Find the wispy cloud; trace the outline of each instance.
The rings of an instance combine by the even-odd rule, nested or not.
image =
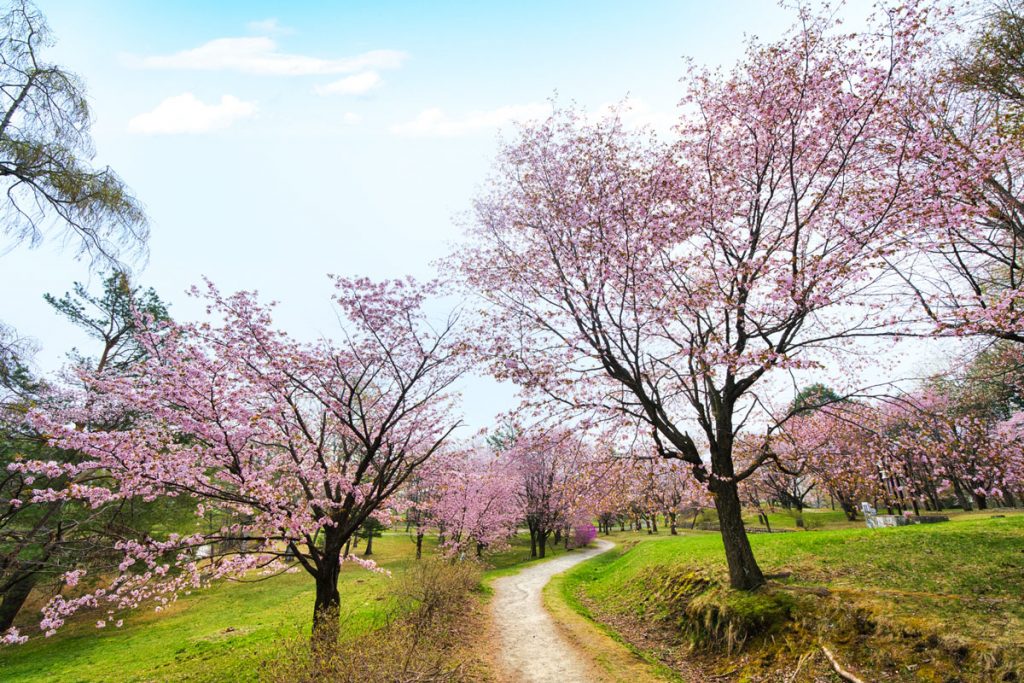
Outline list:
[[[290,54],[279,51],[275,40],[268,37],[217,38],[195,48],[168,55],[128,59],[129,64],[142,68],[153,69],[173,69],[219,71],[231,71],[254,74],[289,76],[342,74],[372,69],[391,69],[400,67],[408,55],[400,51],[392,50],[376,50],[338,59],[328,59],[304,55]]]
[[[500,107],[495,109],[472,111],[462,116],[450,116],[443,109],[435,107],[423,110],[414,119],[390,126],[391,132],[398,135],[418,137],[454,137],[497,128],[513,123],[527,123],[547,118],[552,113],[552,105],[543,103],[528,103]],[[619,103],[602,105],[584,113],[586,119],[594,123],[610,116],[618,116],[625,126],[632,128],[649,127],[660,133],[668,132],[677,121],[674,113],[655,109],[641,99],[630,98]]]
[[[346,112],[342,117],[342,122],[346,125],[355,125],[360,124],[362,120],[361,116],[353,112]]]
[[[451,117],[439,108],[426,109],[410,121],[394,125],[390,129],[393,134],[421,137],[453,137],[496,128],[515,122],[527,122],[546,118],[551,112],[551,105],[541,103],[530,103],[521,105],[511,105],[484,111],[473,111],[461,117]]]
[[[366,71],[323,85],[314,86],[314,91],[320,95],[361,95],[379,86],[383,80],[376,71]]]
[[[145,134],[168,134],[201,133],[229,127],[238,121],[254,115],[256,111],[256,103],[244,101],[231,95],[222,96],[219,103],[207,104],[201,101],[193,93],[186,93],[168,98],[161,102],[151,111],[137,115],[129,121],[129,131]]]
[[[267,35],[289,35],[295,33],[294,29],[290,27],[282,25],[277,18],[269,18],[265,19],[248,22],[246,26],[249,31],[256,33]]]

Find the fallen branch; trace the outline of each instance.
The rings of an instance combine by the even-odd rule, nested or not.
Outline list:
[[[814,654],[814,650],[810,650],[799,658],[795,670],[786,678],[786,683],[794,683],[804,664],[807,659]]]
[[[863,680],[845,669],[841,666],[833,654],[824,644],[820,647],[831,664],[834,670],[841,678],[849,683],[865,683]]]

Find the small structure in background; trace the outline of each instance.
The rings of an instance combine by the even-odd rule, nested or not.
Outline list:
[[[865,519],[866,527],[872,529],[879,528],[905,526],[913,524],[923,524],[950,521],[947,515],[915,515],[909,511],[901,515],[878,515],[874,507],[867,502],[862,502],[860,508]]]

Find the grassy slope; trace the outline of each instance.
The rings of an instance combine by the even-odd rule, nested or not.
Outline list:
[[[902,637],[901,644],[889,644],[911,653],[932,638],[932,644],[965,646],[970,656],[997,657],[993,652],[1024,652],[1024,514],[994,520],[989,513],[956,517],[952,523],[872,531],[863,528],[771,535],[751,535],[751,541],[762,568],[769,573],[792,573],[779,584],[800,597],[799,609],[819,609],[827,602],[855,612],[870,623],[869,632]],[[725,571],[721,540],[717,534],[698,534],[621,546],[607,555],[573,569],[567,578],[568,588],[612,617],[629,617],[639,622],[652,620],[665,607],[652,597],[652,573],[668,567],[698,569],[724,579]],[[857,639],[857,633],[839,632],[828,635],[841,645],[848,645],[851,661],[863,661],[867,656],[884,669],[886,658],[893,659],[891,677],[901,678],[900,667],[913,679],[927,680],[928,656],[925,652],[917,660],[903,658],[903,651],[884,656],[882,638]],[[808,597],[799,588],[828,587],[832,594],[826,600]],[[782,634],[798,648],[808,646],[795,633]],[[723,668],[734,668],[734,662],[722,661]]]
[[[122,628],[95,629],[96,613],[81,616],[50,639],[35,639],[23,646],[0,649],[0,681],[122,681],[187,680],[196,681],[251,680],[260,662],[274,656],[283,640],[309,631],[313,599],[312,578],[301,571],[254,583],[226,582],[182,598],[159,613],[144,608],[126,616]],[[390,579],[351,565],[344,568],[341,579],[343,626],[350,633],[360,633],[377,624]],[[414,561],[414,543],[402,533],[388,533],[374,541],[375,561],[396,575]],[[528,538],[517,538],[509,550],[485,558],[497,573],[513,571],[530,558]],[[425,552],[434,552],[434,538],[425,539]],[[549,548],[549,557],[565,551]],[[22,632],[33,633],[31,625],[26,625]]]

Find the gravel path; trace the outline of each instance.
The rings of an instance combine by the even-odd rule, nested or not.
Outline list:
[[[595,680],[590,665],[560,634],[554,621],[545,609],[542,602],[542,589],[552,576],[558,574],[583,561],[612,548],[614,544],[598,539],[596,547],[574,552],[529,567],[514,575],[494,580],[491,585],[493,589],[492,611],[501,649],[500,658],[511,680],[538,683],[586,683]]]

